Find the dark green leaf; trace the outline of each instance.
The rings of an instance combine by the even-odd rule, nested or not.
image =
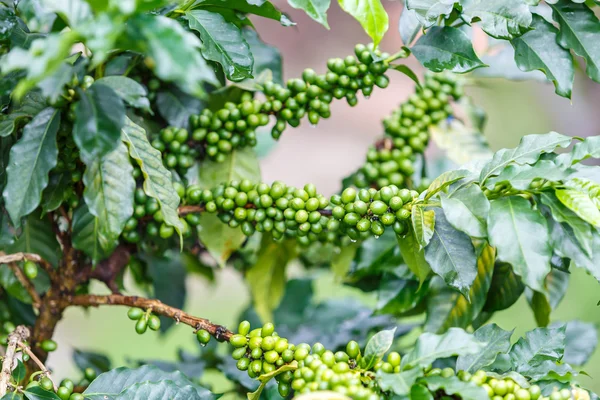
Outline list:
[[[49,391],[44,390],[42,387],[38,386],[33,386],[35,387],[27,388],[24,392],[25,397],[29,400],[61,400],[56,393]]]
[[[270,1],[256,0],[197,0],[193,8],[197,6],[203,8],[209,6],[213,6],[231,9],[244,13],[253,14],[278,21],[285,26],[295,25],[287,17],[276,8],[273,5]]]
[[[82,351],[75,349],[73,353],[73,360],[79,369],[83,371],[87,368],[93,368],[97,375],[106,372],[111,369],[111,364],[109,359],[106,355],[93,352]]]
[[[455,0],[406,0],[406,9],[414,11],[416,17],[420,24],[427,28],[428,28],[435,24],[440,16],[449,16],[453,9],[454,5],[457,1]]]
[[[233,81],[238,81],[248,78],[252,78],[253,62],[254,61],[248,44],[242,36],[240,29],[232,23],[226,21],[223,16],[217,13],[203,10],[194,10],[186,13],[190,28],[198,32],[203,44],[202,53],[205,58],[221,64],[228,78]]]
[[[493,363],[498,354],[503,354],[508,352],[511,346],[511,341],[512,331],[505,331],[495,324],[490,324],[482,327],[473,333],[475,338],[481,342],[487,343],[484,349],[480,352],[476,354],[466,355],[458,357],[456,367],[457,370],[464,370],[468,372],[473,373]]]
[[[47,108],[36,116],[25,128],[22,136],[16,144],[11,147],[9,164],[7,168],[7,182],[3,194],[6,209],[16,227],[20,226],[22,217],[28,215],[39,205],[42,193],[48,182],[48,174],[51,169],[56,166],[58,154],[56,138],[60,122],[60,111],[52,108]]]
[[[103,157],[89,162],[83,177],[85,188],[83,195],[85,201],[89,208],[89,212],[98,219],[98,236],[100,245],[104,253],[110,253],[118,243],[118,239],[127,221],[133,214],[133,197],[136,185],[133,175],[133,168],[130,163],[127,148],[123,143],[118,143],[117,148]]]
[[[543,72],[549,80],[554,83],[557,94],[564,97],[570,98],[571,96],[574,74],[573,60],[570,52],[551,39],[557,36],[558,30],[551,24],[535,13],[533,16],[532,30],[517,38],[510,41],[515,50],[515,62],[522,71],[528,71],[539,70]]]
[[[550,260],[552,253],[549,234],[546,221],[539,211],[532,209],[531,204],[525,199],[521,197],[507,197],[492,201],[488,222],[488,232],[490,244],[497,248],[499,260],[509,263],[517,274],[522,277],[525,284],[534,290],[545,293],[544,282],[545,277],[550,271]]]
[[[586,62],[586,72],[588,76],[596,82],[600,82],[600,44],[597,39],[597,35],[600,34],[600,21],[596,16],[593,11],[584,4],[576,4],[571,1],[561,0],[549,6],[553,9],[553,16],[555,21],[559,23],[560,29],[558,36],[558,42],[563,48],[571,49],[579,56],[583,57]]]
[[[388,15],[381,2],[381,0],[338,0],[341,8],[356,19],[373,41],[375,46],[379,44],[389,27],[389,20]]]
[[[235,150],[226,158],[224,162],[219,163],[214,161],[205,161],[199,171],[199,184],[204,188],[212,188],[221,183],[236,180],[240,181],[244,179],[248,179],[253,182],[260,181],[260,167],[255,152],[250,148],[242,148],[244,149]]]
[[[214,73],[200,53],[202,45],[199,39],[193,33],[186,31],[176,20],[161,16],[146,14],[139,14],[128,21],[126,37],[139,39],[128,44],[131,50],[145,53],[151,60],[151,64],[156,75],[164,81],[176,83],[190,93],[199,96],[204,95],[203,83],[218,84]]]
[[[465,73],[477,68],[484,67],[485,65],[474,52],[470,38],[462,31],[456,28],[450,27],[432,27],[426,34],[419,38],[411,50],[420,63],[425,67],[435,72],[440,72],[445,70],[449,70],[456,73]]]
[[[278,243],[274,241],[270,235],[264,235],[256,263],[251,267],[246,274],[246,279],[250,287],[254,306],[258,314],[264,322],[271,320],[272,313],[282,299],[286,280],[286,266],[290,260],[296,256],[296,246],[294,242],[288,242]]]
[[[397,65],[393,66],[393,69],[398,71],[404,74],[412,80],[417,86],[417,87],[421,87],[419,80],[417,76],[413,70],[409,67],[403,64],[399,64],[401,65]]]
[[[482,0],[462,0],[463,16],[470,21],[477,18],[483,30],[489,35],[496,38],[509,40],[519,36],[527,31],[532,22],[532,15],[529,9],[529,5],[524,0],[511,0],[500,2],[493,2]]]
[[[104,252],[100,242],[100,222],[98,218],[91,214],[87,205],[83,203],[73,212],[72,231],[72,239],[74,248],[82,251],[90,257],[94,263],[95,263],[107,257],[108,253]]]
[[[558,328],[537,328],[527,333],[525,337],[520,338],[512,347],[509,354],[513,367],[519,372],[526,369],[531,363],[538,363],[546,360],[557,361],[562,358],[564,351],[566,325]]]
[[[16,240],[8,249],[8,253],[25,252],[39,255],[53,265],[57,267],[61,257],[62,251],[54,233],[51,222],[48,218],[42,218],[37,211],[28,216],[24,222],[20,233]]]
[[[436,220],[433,235],[429,244],[425,249],[425,259],[430,266],[434,273],[442,277],[447,284],[461,292],[470,302],[469,292],[474,281],[477,276],[477,258],[470,237],[464,233],[453,228],[447,220],[442,210],[438,209],[436,213]]]
[[[460,356],[477,353],[485,347],[485,343],[481,343],[472,335],[459,328],[450,328],[447,332],[442,335],[437,335],[429,333],[422,334],[417,340],[414,348],[405,355],[402,359],[402,369],[410,368],[429,365],[435,360],[452,356]]]
[[[146,133],[142,128],[135,124],[131,120],[126,119],[122,132],[122,140],[128,145],[130,157],[136,160],[142,172],[144,179],[143,189],[147,195],[157,200],[161,208],[165,223],[174,227],[180,235],[183,227],[178,215],[177,209],[180,200],[178,195],[173,186],[172,175],[164,166],[162,162],[162,154],[156,149],[152,147],[147,138]]]
[[[555,132],[551,132],[547,134],[528,135],[523,137],[517,147],[513,149],[502,149],[495,153],[493,159],[484,166],[481,171],[479,180],[482,186],[490,178],[499,174],[509,165],[513,163],[520,164],[532,164],[536,162],[542,154],[554,151],[558,147],[567,147],[570,145],[572,138]]]
[[[433,394],[431,392],[427,387],[422,385],[423,384],[416,384],[412,386],[410,393],[410,398],[413,400],[434,400]]]
[[[280,84],[283,84],[282,74],[282,62],[281,55],[278,49],[263,42],[260,38],[255,30],[246,28],[242,30],[242,33],[244,38],[250,46],[250,50],[254,58],[254,64],[252,74],[255,76],[259,76],[263,71],[268,70],[272,71],[273,81]]]
[[[156,105],[161,116],[172,126],[189,129],[190,125],[189,122],[190,116],[197,114],[202,108],[203,103],[198,99],[182,91],[174,85],[172,85],[167,88],[159,91],[156,98]]]
[[[462,400],[479,400],[488,397],[487,391],[482,387],[470,381],[465,382],[455,376],[448,377],[436,376],[431,376],[425,378],[422,380],[430,390],[434,392],[442,388],[447,395],[459,395]]]
[[[221,267],[225,267],[227,261],[234,252],[240,248],[247,238],[243,233],[240,228],[231,228],[220,220],[216,215],[210,214],[202,214],[200,218],[200,222],[197,227],[198,237],[211,255]]]
[[[421,368],[416,368],[394,374],[381,372],[381,370],[377,372],[377,381],[380,388],[385,391],[390,391],[395,394],[401,396],[405,396],[409,394],[411,390],[411,388],[418,378],[422,377],[425,374]]]
[[[2,7],[0,10],[0,41],[4,41],[9,39],[11,35],[12,31],[18,24],[17,18],[14,12],[9,8]]]
[[[484,311],[491,312],[503,310],[508,308],[514,304],[519,299],[525,288],[519,276],[515,274],[510,264],[504,263],[496,263],[488,296],[486,303],[484,307]]]
[[[398,315],[414,309],[423,299],[429,295],[429,291],[427,287],[421,287],[418,281],[414,280],[397,278],[389,276],[382,280],[377,292],[378,300],[376,309],[382,314],[387,314]]]
[[[425,248],[429,243],[434,234],[435,220],[435,214],[434,210],[425,210],[423,206],[416,204],[412,206],[411,213],[412,226],[414,231],[415,237],[420,247],[421,248]]]
[[[77,90],[80,98],[75,107],[76,120],[73,129],[73,137],[80,151],[82,159],[88,164],[95,159],[100,158],[114,150],[118,144],[125,121],[125,108],[122,100],[113,89],[104,85],[92,85],[88,90],[84,91],[80,89]]]
[[[12,107],[10,113],[4,115],[0,115],[0,137],[5,137],[10,135],[16,131],[22,124],[24,122],[28,121],[42,111],[46,106],[45,99],[37,92],[30,92],[26,94],[18,105]]]
[[[16,366],[13,370],[11,375],[15,382],[19,383],[25,378],[26,374],[26,368],[22,361],[18,359],[16,360],[17,364]]]
[[[58,173],[51,173],[50,176],[48,185],[42,195],[42,208],[45,213],[56,210],[67,198],[69,194],[68,188],[72,186],[71,174],[67,172],[62,172]]]
[[[415,11],[410,9],[405,5],[400,17],[399,26],[399,30],[402,41],[405,46],[409,46],[413,41],[419,32],[422,28],[419,18]]]
[[[375,334],[367,343],[361,365],[367,370],[372,368],[376,363],[382,359],[385,354],[390,348],[393,343],[396,328],[393,329],[381,331]]]
[[[538,326],[545,327],[550,323],[550,312],[555,309],[563,298],[568,287],[570,275],[566,272],[561,271],[553,268],[546,278],[545,283],[547,290],[547,294],[543,294],[539,292],[535,292],[528,288],[526,290],[527,299],[533,312]]]
[[[434,333],[442,333],[451,327],[456,327],[467,328],[475,319],[479,315],[485,304],[491,283],[494,265],[495,255],[495,250],[490,246],[486,246],[481,249],[477,262],[477,275],[466,296],[462,295],[438,280],[433,283],[428,296],[427,303],[427,318],[425,324],[425,330]]]
[[[0,285],[9,295],[22,302],[26,304],[32,304],[32,299],[27,290],[23,286],[17,278],[11,269],[6,265],[0,264]]]
[[[431,271],[431,268],[425,259],[424,252],[417,241],[414,233],[412,230],[403,237],[398,236],[398,242],[401,253],[404,260],[410,269],[418,278],[421,286]]]
[[[138,108],[151,113],[150,103],[146,96],[147,96],[147,91],[142,85],[130,78],[123,76],[107,76],[96,81],[94,85],[105,85],[113,89],[118,96],[131,107]]]
[[[329,30],[329,26],[327,22],[327,11],[330,5],[331,0],[288,0],[288,2],[293,8],[304,10],[311,18],[324,26]]]
[[[127,388],[116,396],[114,400],[159,400],[163,399],[176,400],[201,400],[203,397],[191,386],[182,386],[175,382],[168,380],[162,380],[157,382],[147,382],[137,383]]]

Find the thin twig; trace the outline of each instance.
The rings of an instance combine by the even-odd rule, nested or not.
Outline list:
[[[8,388],[11,378],[12,372],[16,357],[16,351],[18,343],[27,340],[31,334],[27,327],[20,325],[8,336],[8,343],[5,357],[4,358],[0,374],[0,399],[7,394]]]
[[[48,274],[52,282],[57,279],[56,272],[54,268],[49,262],[45,260],[40,256],[36,254],[30,253],[25,253],[21,252],[7,255],[3,252],[0,252],[0,264],[7,264],[27,260],[32,261],[40,265]]]
[[[55,383],[52,379],[50,371],[49,371],[41,360],[35,355],[29,346],[24,343],[20,341],[19,340],[18,345],[22,350],[24,352],[30,356],[30,357],[33,361],[40,369],[46,377],[47,377],[52,381],[54,388],[55,392],[58,389]]]
[[[34,308],[39,309],[41,305],[41,299],[33,284],[16,263],[12,262],[7,264],[11,270],[12,270],[17,279],[30,295],[32,299],[32,304]]]
[[[65,308],[69,306],[91,306],[95,307],[105,305],[117,305],[141,308],[142,309],[151,309],[153,313],[173,319],[178,323],[182,323],[190,326],[197,330],[206,330],[219,341],[228,341],[234,333],[223,326],[211,323],[208,319],[196,317],[186,313],[182,310],[167,305],[156,299],[149,299],[136,296],[128,296],[113,294],[104,296],[94,295],[84,295],[70,296],[63,299]]]

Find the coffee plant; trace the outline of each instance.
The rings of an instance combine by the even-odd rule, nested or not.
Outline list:
[[[578,321],[550,325],[550,316],[567,291],[571,269],[579,268],[600,281],[600,136],[572,137],[554,132],[524,136],[516,147],[492,152],[484,136],[485,112],[468,97],[468,87],[489,76],[551,81],[558,95],[570,98],[578,62],[585,61],[584,74],[600,83],[600,29],[595,0],[406,0],[399,28],[404,47],[386,53],[379,45],[390,24],[381,0],[339,0],[339,6],[359,23],[370,38],[370,44],[357,44],[351,54],[334,54],[325,65],[305,69],[301,76],[283,81],[279,50],[263,42],[254,28],[265,18],[280,21],[283,30],[296,24],[268,0],[0,0],[0,338],[1,344],[0,399],[57,400],[110,399],[218,399],[224,392],[204,375],[209,372],[229,381],[227,396],[255,399],[429,399],[558,400],[599,398],[577,381],[598,341],[595,325]],[[328,197],[310,182],[298,188],[281,181],[261,182],[256,149],[269,133],[274,141],[304,122],[315,126],[332,115],[331,103],[344,100],[349,108],[383,91],[398,72],[414,80],[414,93],[383,120],[383,135],[367,149],[364,160]],[[66,309],[122,305],[136,334],[163,333],[176,323],[188,326],[202,348],[199,356],[180,351],[177,361],[139,361],[114,369],[106,355],[75,350],[73,358],[82,375],[58,381],[46,366],[47,355],[58,348],[52,336]],[[216,268],[230,268],[244,276],[253,298],[234,330],[184,312],[186,273],[211,279]],[[287,266],[294,262],[306,271],[329,269],[344,283],[377,297],[375,310],[353,299],[315,301],[311,277],[288,279]],[[539,327],[519,338],[489,321],[493,314],[514,304],[524,295]],[[329,0],[289,0],[289,4],[328,28]],[[456,166],[433,175],[424,153],[432,140]],[[490,46],[476,53],[471,42],[475,29],[489,35]],[[414,55],[427,71],[421,78],[402,61]],[[111,294],[95,294],[92,280],[104,283]],[[134,290],[147,293],[146,297],[125,294]]]

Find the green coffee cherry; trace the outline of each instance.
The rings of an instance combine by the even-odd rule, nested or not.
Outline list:
[[[139,320],[144,315],[145,311],[139,308],[130,308],[128,311],[127,315],[129,319],[134,320]]]
[[[160,329],[161,323],[160,318],[157,316],[153,314],[152,313],[149,317],[148,322],[148,326],[151,330],[156,331],[157,331]]]
[[[211,338],[211,336],[209,332],[203,329],[201,329],[197,331],[196,335],[199,342],[204,345],[208,344]]]
[[[36,278],[38,274],[38,269],[37,264],[29,260],[28,260],[24,262],[23,268],[24,272],[27,277],[27,278],[32,279],[32,280]]]
[[[57,349],[57,345],[55,341],[48,339],[47,340],[43,340],[40,344],[40,347],[43,351],[48,352],[52,352],[56,350]]]

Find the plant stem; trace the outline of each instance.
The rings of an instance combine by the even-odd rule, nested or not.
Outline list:
[[[20,261],[24,261],[27,260],[32,261],[40,265],[48,274],[51,280],[51,281],[55,281],[57,277],[56,272],[51,264],[45,260],[40,256],[36,254],[30,253],[25,253],[21,252],[7,255],[0,251],[0,264],[8,264]]]
[[[412,53],[407,48],[403,47],[401,50],[394,54],[384,60],[385,62],[389,63],[398,59],[407,58]]]
[[[32,304],[34,308],[39,309],[41,305],[41,300],[40,296],[37,292],[32,282],[26,277],[24,273],[19,267],[16,263],[12,262],[7,264],[11,270],[12,270],[17,279],[26,290],[29,294],[32,299]]]
[[[29,329],[24,326],[18,326],[13,332],[9,334],[6,354],[3,361],[0,376],[0,399],[7,394],[9,383],[11,379],[12,371],[16,356],[16,350],[19,342],[27,340],[30,335]]]
[[[50,372],[37,356],[33,352],[29,346],[24,343],[20,341],[18,345],[22,350],[24,352],[29,355],[35,364],[39,367],[43,374],[51,380],[53,384],[55,392],[58,389],[55,382],[52,380]]]

